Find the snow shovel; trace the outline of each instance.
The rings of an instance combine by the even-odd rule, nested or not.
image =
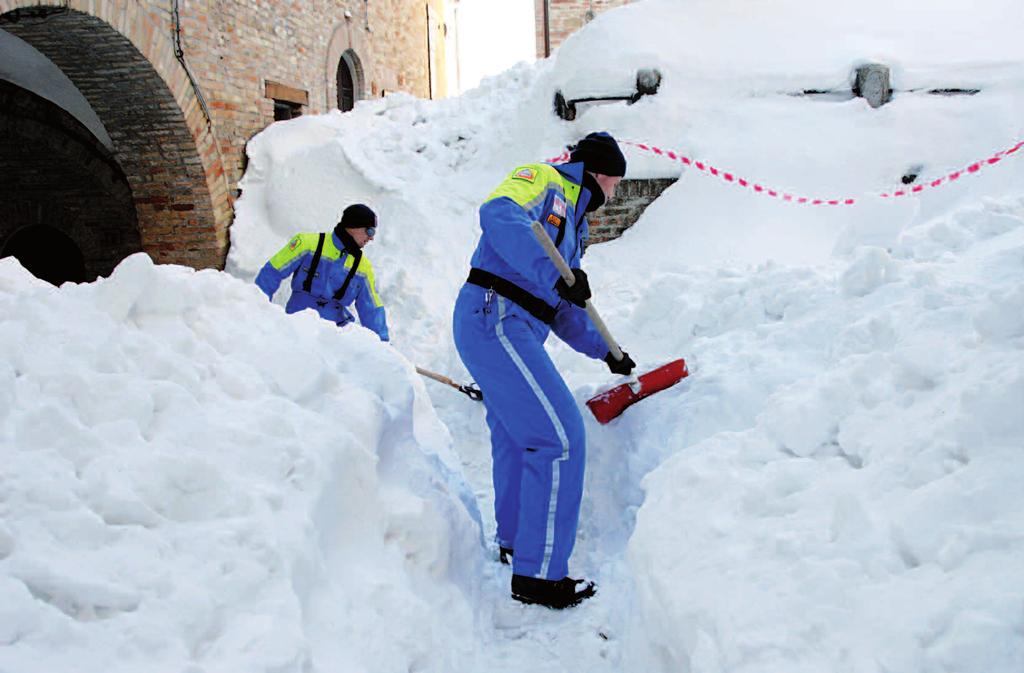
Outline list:
[[[421,375],[454,388],[460,392],[466,395],[475,401],[482,401],[483,397],[482,391],[474,384],[461,385],[449,378],[440,374],[427,370],[417,366],[416,371]]]
[[[605,424],[617,417],[629,406],[651,395],[674,385],[689,374],[684,359],[678,359],[639,376],[591,398],[586,404],[600,424]],[[567,285],[572,286],[575,280],[571,271],[542,225],[535,221],[531,226],[536,237],[558,270]],[[585,310],[616,360],[623,360],[623,353],[594,307],[587,299]]]

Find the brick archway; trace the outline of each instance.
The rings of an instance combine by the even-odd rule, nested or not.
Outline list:
[[[108,148],[84,125],[61,107],[13,84],[0,80],[0,205],[0,256],[13,253],[33,274],[51,281],[59,277],[77,282],[94,280],[99,275],[107,276],[123,258],[142,249],[132,191],[121,167]],[[23,229],[39,232],[52,232],[55,242],[66,236],[83,255],[83,274],[36,273],[47,265],[40,258],[29,264],[39,254],[31,249],[28,242],[48,248],[44,236],[23,237],[22,245],[13,245],[13,238]]]
[[[114,143],[113,157],[124,172],[132,192],[142,247],[156,262],[181,264],[197,267],[223,267],[227,249],[227,234],[232,215],[221,157],[215,138],[183,67],[176,59],[170,36],[163,33],[166,17],[150,16],[147,6],[131,0],[95,0],[91,2],[45,3],[22,0],[0,0],[0,27],[27,42],[54,62],[83,94],[104,125]]]

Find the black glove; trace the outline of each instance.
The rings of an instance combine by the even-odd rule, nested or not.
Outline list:
[[[625,375],[629,375],[636,364],[625,351],[622,352],[623,358],[620,360],[616,360],[610,350],[604,359],[607,364],[611,372],[615,374]]]
[[[578,268],[571,269],[574,276],[574,284],[570,288],[563,278],[559,278],[555,286],[556,292],[564,299],[582,308],[585,308],[585,303],[592,296],[587,275],[582,269]]]

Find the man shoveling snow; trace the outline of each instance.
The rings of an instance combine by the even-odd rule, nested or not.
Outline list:
[[[457,299],[453,318],[455,343],[462,360],[483,391],[491,437],[498,542],[503,561],[512,556],[512,597],[522,602],[566,609],[595,594],[595,583],[568,577],[568,561],[574,546],[583,487],[585,440],[583,420],[573,396],[542,345],[551,330],[577,351],[596,359],[604,359],[613,373],[629,374],[635,365],[628,355],[616,360],[583,308],[591,295],[586,275],[579,267],[588,230],[586,216],[612,197],[625,172],[626,161],[616,141],[607,133],[593,133],[580,142],[565,165],[533,164],[518,167],[501,183],[480,209],[482,237],[472,258],[472,270]],[[533,235],[532,222],[541,222],[572,270],[575,282],[567,284]]]

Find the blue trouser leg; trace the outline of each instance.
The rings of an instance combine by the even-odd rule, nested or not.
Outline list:
[[[495,497],[495,517],[497,525],[496,540],[501,547],[514,548],[519,516],[522,463],[523,450],[515,442],[493,411],[487,410],[487,422],[490,430],[492,447],[492,479]]]
[[[512,506],[513,498],[509,491],[518,476],[520,480],[518,522],[515,533],[513,570],[517,574],[550,579],[565,578],[575,540],[583,483],[585,444],[583,422],[576,402],[542,346],[545,332],[510,301],[495,295],[488,302],[482,289],[466,285],[457,301],[454,320],[454,336],[461,358],[483,391],[491,428],[499,424],[504,432],[492,436],[492,453],[500,457],[494,471],[499,527],[502,522],[501,506]],[[517,452],[522,466],[517,471],[515,458],[508,458],[508,452]]]

